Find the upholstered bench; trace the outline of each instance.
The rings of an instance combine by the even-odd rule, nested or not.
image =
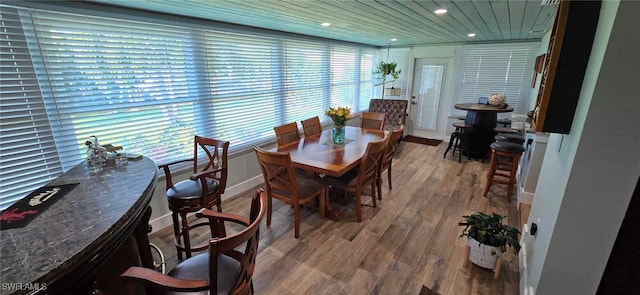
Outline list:
[[[376,112],[385,113],[386,115],[384,130],[392,131],[398,129],[400,126],[405,124],[405,120],[407,115],[407,111],[408,101],[399,99],[370,99],[369,112]]]

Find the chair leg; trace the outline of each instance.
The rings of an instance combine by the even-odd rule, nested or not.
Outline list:
[[[464,142],[463,143],[463,138],[461,137],[465,134],[462,134],[458,137],[456,145],[458,149],[459,164],[460,163],[461,163],[462,152],[463,144],[467,144]]]
[[[497,162],[498,160],[497,156],[498,157],[492,149],[492,153],[490,162],[490,166],[489,170],[487,174],[487,182],[484,189],[483,193],[483,197],[486,197],[491,186],[493,181],[493,177],[496,171]]]
[[[267,206],[266,210],[267,212],[267,216],[266,225],[269,226],[271,225],[272,209],[272,198],[269,193],[268,195],[267,193]]]
[[[218,212],[222,212],[221,197],[220,197],[216,203],[217,210]]]
[[[511,203],[511,200],[513,188],[515,182],[518,165],[520,156],[520,154],[515,154],[512,158],[511,168],[509,181],[508,185],[507,198],[509,203]]]
[[[189,227],[186,212],[181,212],[180,214],[182,226],[182,232],[184,250],[186,255],[186,258],[190,258],[191,256],[190,242],[189,231]]]
[[[294,208],[294,236],[295,238],[299,238],[300,226],[300,206],[297,202],[296,204],[293,204]]]
[[[381,200],[382,192],[382,175],[381,177],[382,172],[378,175],[377,176],[375,182],[376,184],[378,196],[378,199]]]
[[[178,213],[176,212],[172,212],[174,235],[175,243],[178,243],[180,240],[180,226],[178,218]],[[178,258],[181,262],[182,258],[182,252],[176,245],[177,254]]]
[[[359,223],[362,221],[361,212],[361,192],[359,191],[357,192],[356,193],[355,201],[356,211],[356,218]]]
[[[328,197],[328,190],[326,186],[324,186],[322,191],[320,195],[318,196],[319,198],[319,206],[320,218],[323,219],[325,218],[326,214],[325,210],[326,208],[326,204]]]
[[[392,182],[391,167],[392,162],[390,162],[389,165],[388,169],[387,167],[388,177],[388,184],[390,191],[392,188]]]
[[[457,137],[457,132],[454,131],[451,135],[450,138],[447,148],[445,151],[443,158],[446,158],[446,156],[448,152],[452,147],[454,142]],[[455,156],[455,149],[454,147],[453,153]]]
[[[376,188],[376,182],[375,180],[371,182],[371,194],[373,207],[377,207],[376,194],[375,190]]]

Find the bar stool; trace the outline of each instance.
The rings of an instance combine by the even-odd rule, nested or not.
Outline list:
[[[497,133],[518,133],[518,131],[513,129],[509,127],[496,127],[492,130]]]
[[[497,120],[497,124],[500,124],[504,126],[502,127],[506,127],[505,128],[510,126],[511,124],[511,118],[502,118],[504,119],[499,119]]]
[[[524,143],[525,139],[522,135],[515,133],[500,133],[496,135],[495,134],[494,139],[495,141],[504,142],[509,142],[518,144],[522,145]]]
[[[443,158],[445,158],[449,150],[453,147],[453,156],[458,149],[459,157],[459,163],[461,163],[461,146],[464,142],[463,141],[463,136],[465,136],[466,129],[472,127],[472,125],[468,125],[463,123],[454,123],[452,124],[455,128],[455,131],[451,134],[448,146],[444,154]]]
[[[490,145],[492,151],[491,156],[490,167],[487,176],[487,182],[484,189],[483,196],[485,198],[493,183],[503,184],[507,184],[507,195],[508,201],[510,204],[513,187],[516,180],[516,173],[520,157],[525,149],[522,145],[517,143],[497,141]],[[508,175],[505,171],[508,171]]]

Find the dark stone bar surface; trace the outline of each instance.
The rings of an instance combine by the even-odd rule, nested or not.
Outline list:
[[[4,286],[1,294],[43,293],[50,294],[80,294],[92,291],[99,283],[96,278],[102,275],[104,266],[117,259],[123,245],[134,245],[138,262],[133,264],[146,266],[150,265],[150,254],[146,232],[150,210],[149,204],[156,186],[158,170],[154,162],[148,158],[144,157],[137,161],[129,161],[127,165],[122,166],[106,167],[100,172],[90,173],[86,163],[82,162],[46,185],[74,183],[80,184],[52,205],[24,227],[4,230],[0,232],[1,269],[0,280]],[[37,287],[43,288],[39,291],[32,290]],[[112,283],[102,283],[106,286]]]

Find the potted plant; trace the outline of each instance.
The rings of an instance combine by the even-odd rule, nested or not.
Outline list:
[[[477,212],[471,215],[463,215],[464,221],[458,224],[465,227],[460,237],[465,236],[469,238],[469,244],[470,248],[469,257],[470,261],[479,266],[486,268],[496,269],[496,263],[499,257],[509,248],[517,255],[520,249],[519,238],[520,231],[513,227],[502,223],[503,216],[494,213],[490,215],[482,212]],[[499,273],[499,264],[497,270]]]
[[[401,69],[396,69],[398,63],[394,62],[388,62],[380,61],[380,63],[378,64],[374,73],[380,75],[381,82],[375,86],[383,85],[383,91],[382,98],[384,98],[384,85],[390,82],[392,83],[399,78],[401,73]],[[386,81],[388,76],[390,76],[394,79],[391,81]],[[392,85],[392,89],[394,89]]]

